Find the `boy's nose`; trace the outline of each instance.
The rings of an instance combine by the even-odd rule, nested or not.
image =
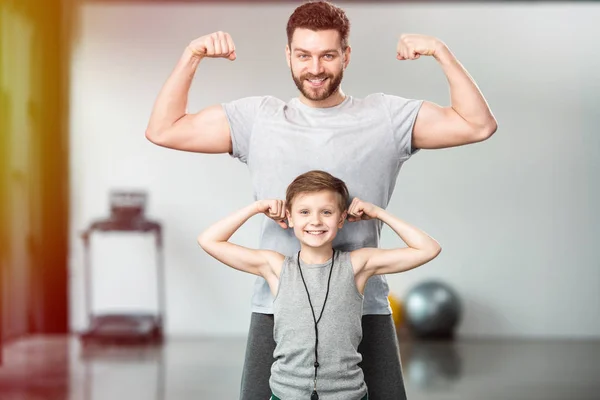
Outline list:
[[[321,225],[321,221],[319,217],[314,217],[311,221],[311,225],[319,226]]]

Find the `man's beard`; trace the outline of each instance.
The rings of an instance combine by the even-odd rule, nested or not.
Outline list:
[[[343,76],[343,70],[342,68],[337,76],[326,74],[322,74],[316,76],[308,73],[301,76],[299,78],[295,76],[291,69],[293,80],[299,91],[308,99],[314,101],[318,101],[325,100],[337,91],[341,83]],[[320,79],[325,77],[326,81],[324,87],[314,88],[305,88],[304,84],[309,79]],[[310,85],[310,82],[305,84]]]

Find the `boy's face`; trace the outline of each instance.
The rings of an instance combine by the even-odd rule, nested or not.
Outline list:
[[[331,191],[322,191],[310,193],[301,193],[295,197],[291,206],[291,210],[286,211],[289,224],[294,230],[296,237],[305,245],[312,247],[319,247],[330,244],[336,236],[339,229],[341,229],[345,221],[347,212],[340,210],[339,203],[339,194]]]

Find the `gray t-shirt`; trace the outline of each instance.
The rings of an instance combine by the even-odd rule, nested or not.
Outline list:
[[[320,398],[332,400],[360,400],[368,393],[363,372],[359,365],[362,360],[358,347],[362,339],[362,326],[361,322],[363,298],[356,285],[349,252],[336,252],[333,264],[331,259],[321,264],[305,264],[300,258],[301,276],[297,256],[285,257],[279,280],[279,289],[274,301],[274,325],[273,336],[277,346],[273,354],[275,361],[271,367],[270,386],[272,391],[279,399],[309,399],[314,386],[315,338],[314,319],[321,317],[318,323],[318,363],[317,388]],[[332,278],[327,292],[330,271]],[[306,291],[310,294],[310,304]],[[311,309],[311,302],[314,312],[314,318]]]
[[[271,96],[245,98],[222,104],[229,122],[233,147],[232,156],[247,164],[251,176],[255,199],[285,199],[286,187],[299,175],[311,170],[324,170],[345,181],[351,195],[386,209],[393,192],[401,165],[415,152],[411,149],[412,129],[422,101],[378,93],[360,99],[348,96],[338,106],[327,108],[313,108],[294,98],[287,103]],[[333,242],[334,248],[345,251],[366,247],[378,247],[382,223],[376,219],[345,224]],[[283,229],[273,220],[263,217],[258,247],[276,251],[288,257],[299,251],[299,242],[292,229]],[[366,286],[363,314],[391,314],[387,297],[390,290],[384,275],[371,277]],[[252,303],[252,312],[273,314],[273,297],[265,280],[259,277],[256,282]]]

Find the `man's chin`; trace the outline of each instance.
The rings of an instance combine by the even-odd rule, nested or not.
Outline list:
[[[331,93],[327,90],[321,91],[306,90],[302,91],[302,93],[306,98],[312,101],[320,101],[325,100],[330,97],[333,93]]]

